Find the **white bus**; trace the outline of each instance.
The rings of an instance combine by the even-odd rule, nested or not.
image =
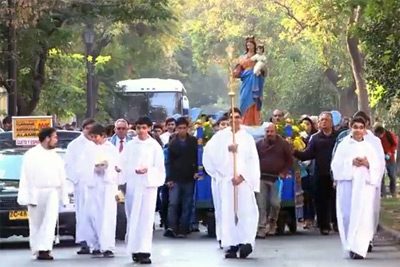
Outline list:
[[[186,94],[186,90],[183,85],[179,80],[170,79],[148,78],[141,78],[143,79],[126,80],[117,82],[117,92],[113,110],[118,114],[114,114],[118,117],[123,117],[131,120],[135,120],[141,116],[148,116],[155,122],[162,122],[167,118],[178,114],[181,115],[188,115],[189,111],[189,102]]]

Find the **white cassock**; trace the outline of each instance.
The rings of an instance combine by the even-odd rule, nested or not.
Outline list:
[[[68,197],[65,186],[66,178],[63,159],[53,150],[44,149],[40,143],[26,152],[23,158],[17,203],[21,205],[28,205],[29,231],[29,239],[32,252],[36,253],[39,251],[51,251],[52,249],[55,236],[55,230],[58,214],[60,204],[66,205],[68,202]],[[35,207],[30,205],[36,205]]]
[[[374,228],[375,224],[375,197],[377,188],[379,188],[381,179],[383,172],[376,150],[364,137],[363,141],[358,142],[348,136],[339,144],[331,164],[334,179],[337,185],[336,189],[337,195],[336,201],[337,219],[341,241],[345,252],[351,251],[361,256],[365,257],[367,253],[370,241],[372,240],[375,230]],[[357,157],[367,157],[369,164],[369,169],[363,166],[359,167],[353,166],[353,159]]]
[[[376,152],[381,166],[382,172],[384,172],[386,164],[385,159],[385,155],[382,144],[380,139],[373,134],[370,130],[367,130],[367,134],[364,137],[365,141],[369,142],[374,148]],[[374,220],[375,224],[374,228],[376,233],[378,227],[380,215],[381,199],[381,181],[383,177],[382,175],[381,177],[377,177],[379,180],[379,186],[376,190],[375,197]]]
[[[119,159],[119,153],[115,146],[107,141],[101,145],[96,145],[96,151],[93,157],[95,157],[95,164],[93,167],[94,174],[91,180],[88,180],[87,185],[87,198],[85,210],[88,216],[87,240],[89,247],[95,250],[105,251],[109,250],[111,251],[115,249],[115,239],[116,225],[117,205],[116,196],[118,193],[118,177],[115,167],[120,168]],[[107,164],[100,167],[99,164]]]
[[[75,239],[77,243],[88,240],[86,236],[88,227],[87,223],[88,219],[88,213],[83,209],[86,205],[87,197],[86,183],[93,175],[94,158],[93,156],[96,149],[96,145],[82,134],[78,138],[74,139],[67,147],[65,158],[65,167],[67,175],[67,179],[71,181],[74,185],[74,194],[76,218],[76,235]]]
[[[219,191],[220,201],[220,228],[219,226],[221,244],[223,247],[236,246],[240,244],[250,244],[254,247],[259,215],[254,192],[259,192],[260,182],[260,169],[259,160],[254,138],[242,127],[235,135],[238,146],[237,157],[237,174],[242,176],[244,180],[238,187],[238,225],[235,224],[234,207],[234,187],[231,180],[233,177],[233,154],[228,151],[228,146],[232,144],[232,132],[230,127],[216,133],[207,144],[203,156],[203,164],[208,174],[215,179],[216,187]]]
[[[169,142],[169,138],[170,140],[171,133],[167,131],[160,135],[160,138],[163,144],[163,146],[167,145]]]
[[[153,231],[153,226],[155,218],[155,211],[157,195],[157,188],[165,183],[165,176],[164,155],[161,147],[157,141],[150,137],[145,140],[135,138],[126,145],[121,155],[122,172],[125,178],[127,185],[125,200],[125,206],[127,218],[127,233],[126,240],[128,253],[151,253]],[[147,168],[147,174],[136,174],[135,169]]]

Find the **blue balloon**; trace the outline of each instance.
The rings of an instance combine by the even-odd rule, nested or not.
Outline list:
[[[331,112],[333,121],[333,125],[336,127],[337,126],[341,123],[342,117],[341,113],[340,112],[336,110],[332,110]]]

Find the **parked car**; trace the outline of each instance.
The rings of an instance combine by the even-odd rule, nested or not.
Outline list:
[[[18,204],[17,199],[22,160],[24,154],[30,147],[17,147],[12,139],[12,132],[0,133],[0,237],[5,238],[15,235],[21,235],[25,237],[29,235],[28,218],[27,207]],[[73,185],[67,181],[69,203],[64,207],[60,205],[59,214],[59,231],[60,235],[75,236],[75,211],[73,191]],[[79,136],[81,132],[73,131],[57,131],[59,146],[56,150],[63,158],[67,146],[71,141]]]

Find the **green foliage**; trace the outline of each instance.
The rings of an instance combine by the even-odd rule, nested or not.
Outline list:
[[[156,0],[40,1],[29,1],[17,0],[18,4],[30,3],[25,11],[18,9],[18,81],[19,93],[27,102],[33,98],[33,81],[38,78],[37,71],[39,55],[45,55],[46,64],[39,104],[34,113],[56,113],[59,117],[84,116],[86,105],[86,68],[84,60],[82,33],[85,27],[93,27],[96,34],[95,43],[96,76],[99,82],[98,116],[106,120],[113,109],[106,104],[113,93],[115,83],[120,80],[147,77],[172,78],[181,80],[187,89],[192,107],[203,107],[207,113],[228,107],[227,85],[230,72],[227,66],[232,63],[227,54],[227,46],[233,46],[235,59],[245,51],[244,37],[254,35],[258,43],[265,44],[268,61],[268,75],[266,79],[263,112],[266,116],[274,107],[288,110],[295,116],[305,113],[316,114],[323,110],[338,109],[339,88],[353,84],[353,76],[345,40],[349,35],[360,37],[366,62],[366,77],[369,83],[371,102],[379,114],[384,113],[384,106],[399,96],[400,80],[400,22],[399,18],[400,2],[396,0],[303,0],[265,0],[255,1],[239,0],[233,1],[211,0]],[[2,17],[0,28],[0,55],[6,57],[7,17]],[[363,11],[360,27],[349,25],[349,19],[355,6],[361,6]],[[333,69],[338,75],[338,81],[334,85],[326,77],[326,69]],[[0,64],[0,79],[7,70],[6,62]],[[394,119],[398,111],[392,110],[390,114]],[[1,9],[6,1],[0,1]]]
[[[399,19],[400,13],[400,2],[395,0],[387,1],[372,1],[366,13],[366,20],[364,25],[360,31],[363,41],[363,45],[366,51],[367,77],[371,84],[370,87],[374,94],[380,95],[379,101],[384,102],[387,106],[391,105],[392,99],[400,97],[400,23]]]
[[[42,96],[37,109],[36,113],[56,114],[61,118],[67,118],[75,115],[79,117],[83,116],[85,112],[86,101],[85,82],[86,77],[85,70],[84,56],[80,54],[65,54],[58,50],[54,49],[49,52],[49,58],[47,64],[48,79],[43,89]]]

